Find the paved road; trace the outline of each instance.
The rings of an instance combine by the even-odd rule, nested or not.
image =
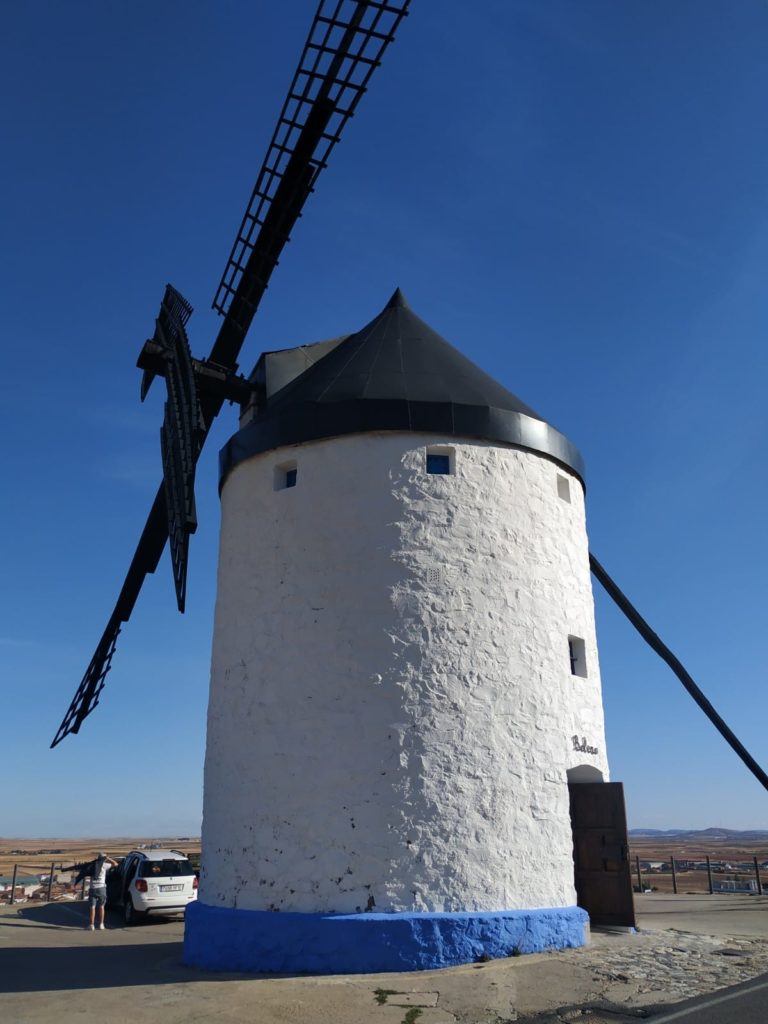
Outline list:
[[[661,1011],[659,1015],[651,1018],[652,1024],[724,1024],[765,1024],[768,1020],[768,974],[762,977],[734,988],[697,999],[670,1012]]]
[[[673,929],[709,935],[768,937],[768,895],[754,896],[745,896],[741,894],[687,894],[655,893],[650,895],[635,895],[634,900],[640,928],[652,929]]]

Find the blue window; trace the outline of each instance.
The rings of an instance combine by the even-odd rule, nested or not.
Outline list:
[[[274,469],[274,490],[279,490],[296,487],[297,483],[297,463],[294,461],[277,465]]]
[[[427,474],[450,475],[450,456],[446,454],[427,453]]]

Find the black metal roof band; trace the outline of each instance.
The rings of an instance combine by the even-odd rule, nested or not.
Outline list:
[[[555,460],[584,480],[584,464],[578,449],[559,431],[450,344],[411,310],[398,288],[383,311],[363,329],[347,337],[275,393],[265,397],[253,420],[229,440],[220,453],[220,487],[229,472],[248,457],[284,446],[349,434],[388,431],[431,433],[515,445]],[[301,365],[287,349],[284,362]],[[281,353],[270,353],[270,358],[279,358]],[[259,365],[252,376],[259,376]]]

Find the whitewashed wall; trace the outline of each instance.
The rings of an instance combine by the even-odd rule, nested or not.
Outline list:
[[[232,471],[223,488],[221,542],[205,774],[201,901],[217,906],[306,912],[499,910],[574,905],[575,899],[566,771],[579,764],[593,764],[608,778],[582,487],[576,478],[541,456],[507,447],[424,435],[385,433],[351,436],[279,450],[252,458]],[[442,443],[455,450],[455,475],[426,475],[425,447]],[[567,635],[585,639],[588,678],[571,675]],[[275,467],[294,459],[298,469],[297,487],[275,491]],[[570,503],[558,495],[557,475],[569,477]],[[598,750],[597,755],[574,751],[574,734]]]

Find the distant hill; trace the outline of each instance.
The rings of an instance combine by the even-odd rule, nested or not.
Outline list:
[[[768,841],[768,830],[736,830],[721,828],[712,827],[705,829],[698,830],[682,829],[669,829],[663,830],[638,828],[629,830],[628,834],[633,837],[638,838],[646,837],[651,838],[669,837],[686,839],[690,840],[701,839],[732,841],[749,840]]]

